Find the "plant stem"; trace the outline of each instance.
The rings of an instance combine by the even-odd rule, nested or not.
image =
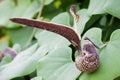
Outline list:
[[[39,11],[37,18],[37,19],[41,16],[43,8],[44,8],[44,0],[40,0],[40,6],[41,4]]]
[[[40,7],[39,12],[36,19],[39,19],[42,13],[42,11],[44,7],[44,0],[40,0]],[[37,29],[35,28],[34,27],[31,35],[25,47],[25,48],[28,47],[32,40]]]
[[[108,25],[108,27],[111,26],[114,20],[114,17],[112,16],[110,21]]]
[[[110,21],[106,27],[106,31],[105,29],[106,33],[106,34],[103,40],[103,42],[107,41],[107,39],[109,35],[109,31],[112,24],[114,20],[114,19],[113,15],[110,20]]]
[[[31,35],[25,47],[28,47],[32,40],[36,31],[36,27],[35,29],[34,27]]]

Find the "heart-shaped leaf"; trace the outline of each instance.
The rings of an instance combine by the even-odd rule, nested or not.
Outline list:
[[[37,44],[34,45],[26,50],[22,52],[21,52],[15,57],[13,61],[5,65],[1,66],[0,67],[0,80],[7,80],[17,77],[23,76],[31,73],[36,69],[36,65],[38,61],[41,57],[45,55],[46,52],[47,54],[46,46],[41,46],[36,52],[37,46]]]
[[[74,62],[72,61],[71,54],[72,53],[70,48],[66,47],[62,47],[64,48],[59,48],[55,49],[48,54],[48,55],[41,59],[40,60],[38,64],[38,67],[37,72],[38,76],[42,76],[44,80],[75,80],[78,76],[80,73],[80,72],[76,67]]]
[[[24,0],[17,0],[17,1],[16,5],[12,5],[15,4],[14,1],[15,0],[5,0],[1,2],[0,5],[0,19],[1,17],[0,21],[0,25],[2,26],[9,27],[13,28],[11,27],[15,27],[19,26],[9,21],[9,18],[12,17],[21,17],[32,18],[35,13],[38,12],[39,8],[39,6],[40,6],[38,1],[36,0],[30,1],[32,0],[26,0],[24,3]]]
[[[118,18],[120,18],[120,14],[119,16],[120,12],[120,7],[118,7],[120,3],[120,0],[115,0],[117,1],[111,0],[90,0],[90,3],[88,9],[88,15],[90,15],[90,16],[95,14],[99,14],[108,13]]]
[[[120,19],[120,7],[118,7],[120,4],[120,0],[115,0],[117,1],[111,0],[110,0],[106,2],[105,11],[105,12],[110,14]]]
[[[100,14],[105,13],[104,8],[105,4],[106,6],[107,0],[90,0],[89,6],[88,9],[88,15],[90,16],[94,14]],[[109,1],[108,0],[108,2],[109,2]]]

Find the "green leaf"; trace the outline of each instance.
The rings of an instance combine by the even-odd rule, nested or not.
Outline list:
[[[58,48],[53,50],[46,56],[41,59],[40,60],[38,64],[38,68],[37,70],[38,76],[43,76],[41,77],[45,80],[75,80],[78,76],[80,73],[78,69],[77,70],[75,64],[72,60],[71,57],[72,53],[71,55],[72,52],[71,49],[67,47],[62,47],[64,48]]]
[[[0,25],[5,25],[7,22],[8,21],[8,17],[12,16],[11,15],[10,13],[14,12],[13,11],[13,6],[11,5],[10,0],[5,0],[1,2],[0,5],[0,19],[1,17],[0,21]]]
[[[102,34],[100,33],[102,33],[101,29],[97,28],[91,28],[93,29],[89,29],[84,35],[82,39],[82,43],[83,43],[84,37],[86,37],[90,38],[90,40],[96,44],[98,46],[102,46],[103,44],[103,42],[101,40]],[[84,44],[82,44],[82,45],[83,45]]]
[[[120,62],[120,53],[119,55],[120,49],[120,44],[119,46],[120,42],[120,36],[119,38],[120,33],[120,29],[119,29],[115,31],[114,31],[111,36],[110,41],[105,44],[108,44],[97,52],[99,52],[100,60],[100,66],[98,70],[93,73],[87,74],[89,73],[84,73],[80,76],[79,80],[112,80],[117,77],[120,76],[120,71],[119,69],[120,65],[119,60]],[[100,36],[101,35],[100,31],[101,33],[100,29],[91,29],[83,36],[89,36],[90,38],[91,39],[95,41],[92,41],[96,43],[94,44],[98,44],[101,43]],[[98,34],[99,34],[99,36],[95,35]],[[92,33],[95,32],[94,34]],[[93,36],[95,37],[92,37]]]
[[[48,5],[54,1],[55,0],[45,0],[44,4],[47,5]]]
[[[9,18],[14,17],[19,17],[32,18],[34,14],[38,11],[40,5],[39,4],[37,0],[32,0],[34,1],[29,0],[23,1],[25,0],[17,0],[17,4],[16,5],[12,5],[14,4],[14,1],[12,0],[5,0],[1,2],[0,5],[0,13],[1,11],[0,16],[1,19],[0,20],[0,25],[3,26],[11,28],[14,27],[18,27],[18,24],[13,23],[9,21]]]
[[[68,40],[61,36],[57,34],[51,32],[45,31],[40,32],[36,33],[35,37],[37,38],[39,45],[47,45],[49,50],[51,50],[61,47],[70,45],[70,42]],[[69,14],[65,12],[66,13],[62,13],[53,18],[51,22],[60,24],[69,25],[70,25],[69,22]]]
[[[64,24],[62,25],[70,26],[70,15],[66,12],[62,13],[61,13],[54,17],[51,21],[51,22],[59,24]]]
[[[36,37],[40,46],[43,45],[47,45],[48,46],[48,50],[52,50],[57,48],[70,45],[69,41],[63,37],[54,33],[46,31],[42,31],[44,32],[38,33],[37,32]]]
[[[37,49],[37,44],[36,44],[31,47],[22,52],[21,52],[15,57],[13,61],[8,64],[4,65],[0,67],[0,80],[8,80],[13,78],[22,76],[27,75],[33,72],[34,70],[35,72],[36,66],[36,65],[39,59],[45,55],[47,53],[46,46],[41,46],[41,47]]]
[[[118,18],[120,18],[120,14],[119,16],[120,12],[120,7],[118,7],[120,3],[120,0],[115,0],[117,1],[111,0],[90,0],[90,3],[88,9],[88,15],[90,16],[96,14],[100,14],[107,13],[112,15]]]
[[[79,19],[77,24],[75,25],[74,26],[75,29],[77,33],[81,35],[84,29],[87,22],[90,18],[87,13],[87,10],[85,9],[83,9],[77,12],[78,16],[79,14]]]
[[[120,6],[120,0],[115,0],[117,1],[112,0],[108,0],[105,7],[105,12],[110,14],[120,19],[120,9],[119,4]]]
[[[9,35],[11,40],[13,44],[17,43],[21,45],[22,48],[24,48],[28,42],[32,34],[33,30],[33,28],[29,27],[25,27],[23,28],[18,28],[20,29],[16,28],[18,29],[13,29],[9,30]]]
[[[104,8],[105,5],[106,7],[106,3],[110,1],[104,0],[90,0],[89,7],[88,8],[88,12],[87,12],[89,16],[92,16],[94,14],[100,14],[105,13]]]

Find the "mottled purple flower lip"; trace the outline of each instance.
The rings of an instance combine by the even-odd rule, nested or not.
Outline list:
[[[17,23],[25,25],[32,27],[34,27],[49,31],[56,33],[64,37],[70,41],[73,46],[74,46],[79,50],[81,50],[80,44],[80,40],[77,34],[73,29],[68,27],[64,25],[61,25],[53,23],[42,21],[35,20],[33,19],[19,18],[11,18],[10,20]]]

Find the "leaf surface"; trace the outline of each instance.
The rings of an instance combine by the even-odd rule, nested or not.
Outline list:
[[[19,53],[14,59],[14,60],[7,64],[2,66],[0,66],[0,79],[3,80],[9,80],[13,78],[22,76],[32,73],[34,70],[35,72],[36,66],[36,65],[39,59],[44,56],[47,52],[46,48],[47,50],[46,46],[41,46],[41,47],[37,49],[37,44],[36,44],[31,47],[22,52]]]
[[[120,19],[120,14],[119,16],[120,12],[120,7],[118,7],[120,3],[120,0],[115,0],[117,1],[111,0],[90,0],[90,3],[88,9],[88,13],[87,11],[88,15],[92,16],[90,15],[99,14],[107,13],[112,15]]]
[[[80,72],[76,67],[74,62],[72,61],[71,56],[71,52],[70,48],[62,47],[64,48],[58,48],[55,50],[51,51],[48,55],[41,59],[40,60],[38,66],[37,72],[39,76],[42,76],[44,80],[75,80],[78,76],[80,73]]]

